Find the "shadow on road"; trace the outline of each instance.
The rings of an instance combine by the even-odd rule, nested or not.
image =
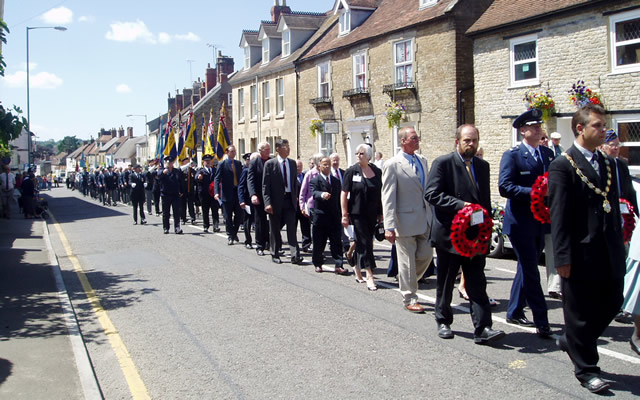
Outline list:
[[[88,197],[84,199],[71,196],[60,197],[56,197],[54,202],[50,196],[44,194],[40,195],[49,203],[49,208],[55,216],[59,223],[69,223],[80,220],[95,219],[126,215],[126,213],[113,208],[108,208],[97,203]],[[77,211],[82,210],[82,212]]]
[[[8,360],[1,358],[0,359],[0,385],[4,382],[5,382],[8,377],[11,376],[13,367],[13,363],[12,363]]]

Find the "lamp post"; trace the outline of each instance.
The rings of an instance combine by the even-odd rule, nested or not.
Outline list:
[[[54,29],[60,31],[65,31],[68,29],[63,26],[42,26],[38,27],[26,27],[26,69],[27,101],[27,125],[28,141],[27,145],[28,149],[28,163],[31,167],[32,159],[32,144],[30,126],[30,86],[29,82],[30,77],[29,54],[29,31],[37,29]]]
[[[149,146],[148,125],[147,115],[145,114],[127,114],[126,117],[144,117],[145,121],[145,134],[146,140],[145,140],[147,148],[147,152],[149,152]]]

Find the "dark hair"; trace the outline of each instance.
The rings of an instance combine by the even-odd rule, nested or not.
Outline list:
[[[276,150],[284,145],[289,145],[289,141],[286,139],[277,139],[275,143],[275,144]]]
[[[480,140],[480,136],[478,128],[475,125],[471,124],[464,124],[462,125],[461,125],[457,128],[455,136],[455,139],[458,140],[461,138],[461,133],[464,128],[469,127],[473,128],[476,132],[478,136],[478,140]]]
[[[580,134],[577,130],[577,125],[579,124],[584,126],[588,124],[590,120],[590,114],[594,113],[605,116],[606,112],[602,106],[591,103],[587,103],[586,105],[578,109],[574,114],[572,118],[571,125],[575,138]]]

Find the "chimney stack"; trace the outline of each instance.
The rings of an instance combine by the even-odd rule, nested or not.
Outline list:
[[[133,127],[127,127],[127,134],[129,138],[132,138],[133,136]]]
[[[183,90],[183,96],[184,106],[185,108],[189,106],[191,103],[193,91],[194,90],[186,88],[184,89]]]
[[[206,87],[206,83],[204,82],[203,81],[199,90],[200,96],[200,98],[203,98],[206,94],[207,92]]]
[[[206,80],[206,91],[207,93],[213,88],[217,85],[217,76],[216,69],[211,67],[209,63],[206,70],[205,82]]]
[[[180,110],[184,109],[183,99],[183,95],[179,94],[176,94],[176,104],[177,110]]]
[[[118,130],[118,132],[117,137],[119,138],[124,136],[124,128],[121,126]]]
[[[271,10],[272,22],[277,24],[282,13],[283,14],[289,14],[291,13],[291,9],[287,6],[286,5],[286,0],[283,0],[283,4],[279,6],[279,2],[278,0],[274,0],[274,5]]]
[[[217,65],[218,81],[222,83],[226,81],[230,75],[234,72],[234,61],[232,57],[222,55],[221,50],[218,55],[217,61]],[[222,79],[224,74],[224,80]]]

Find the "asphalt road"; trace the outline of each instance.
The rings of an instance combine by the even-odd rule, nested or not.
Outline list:
[[[555,399],[592,397],[574,378],[569,357],[557,348],[553,340],[541,340],[532,331],[504,323],[510,285],[517,265],[512,259],[487,259],[488,294],[501,303],[494,309],[494,328],[505,330],[508,336],[490,347],[473,344],[471,321],[464,300],[456,309],[453,340],[438,339],[432,310],[435,296],[435,277],[422,284],[419,292],[428,312],[416,315],[403,310],[396,282],[386,276],[389,248],[385,243],[376,245],[378,291],[370,292],[353,278],[315,272],[306,253],[304,265],[272,264],[269,256],[260,257],[240,245],[228,246],[224,235],[203,233],[201,225],[184,227],[185,235],[162,235],[161,217],[149,216],[147,226],[133,226],[130,206],[104,207],[64,187],[48,192],[50,209],[65,237],[51,226],[51,237],[101,389],[107,399],[132,399],[132,389],[155,399],[261,399],[394,398]],[[621,399],[640,396],[640,359],[631,352],[628,342],[633,325],[613,322],[601,340],[600,365],[613,386],[611,394]],[[555,332],[563,330],[561,302],[548,299],[550,323]],[[96,303],[91,304],[76,270],[81,267],[105,313],[96,312]],[[114,325],[105,330],[104,316]],[[71,254],[63,245],[69,242]]]

